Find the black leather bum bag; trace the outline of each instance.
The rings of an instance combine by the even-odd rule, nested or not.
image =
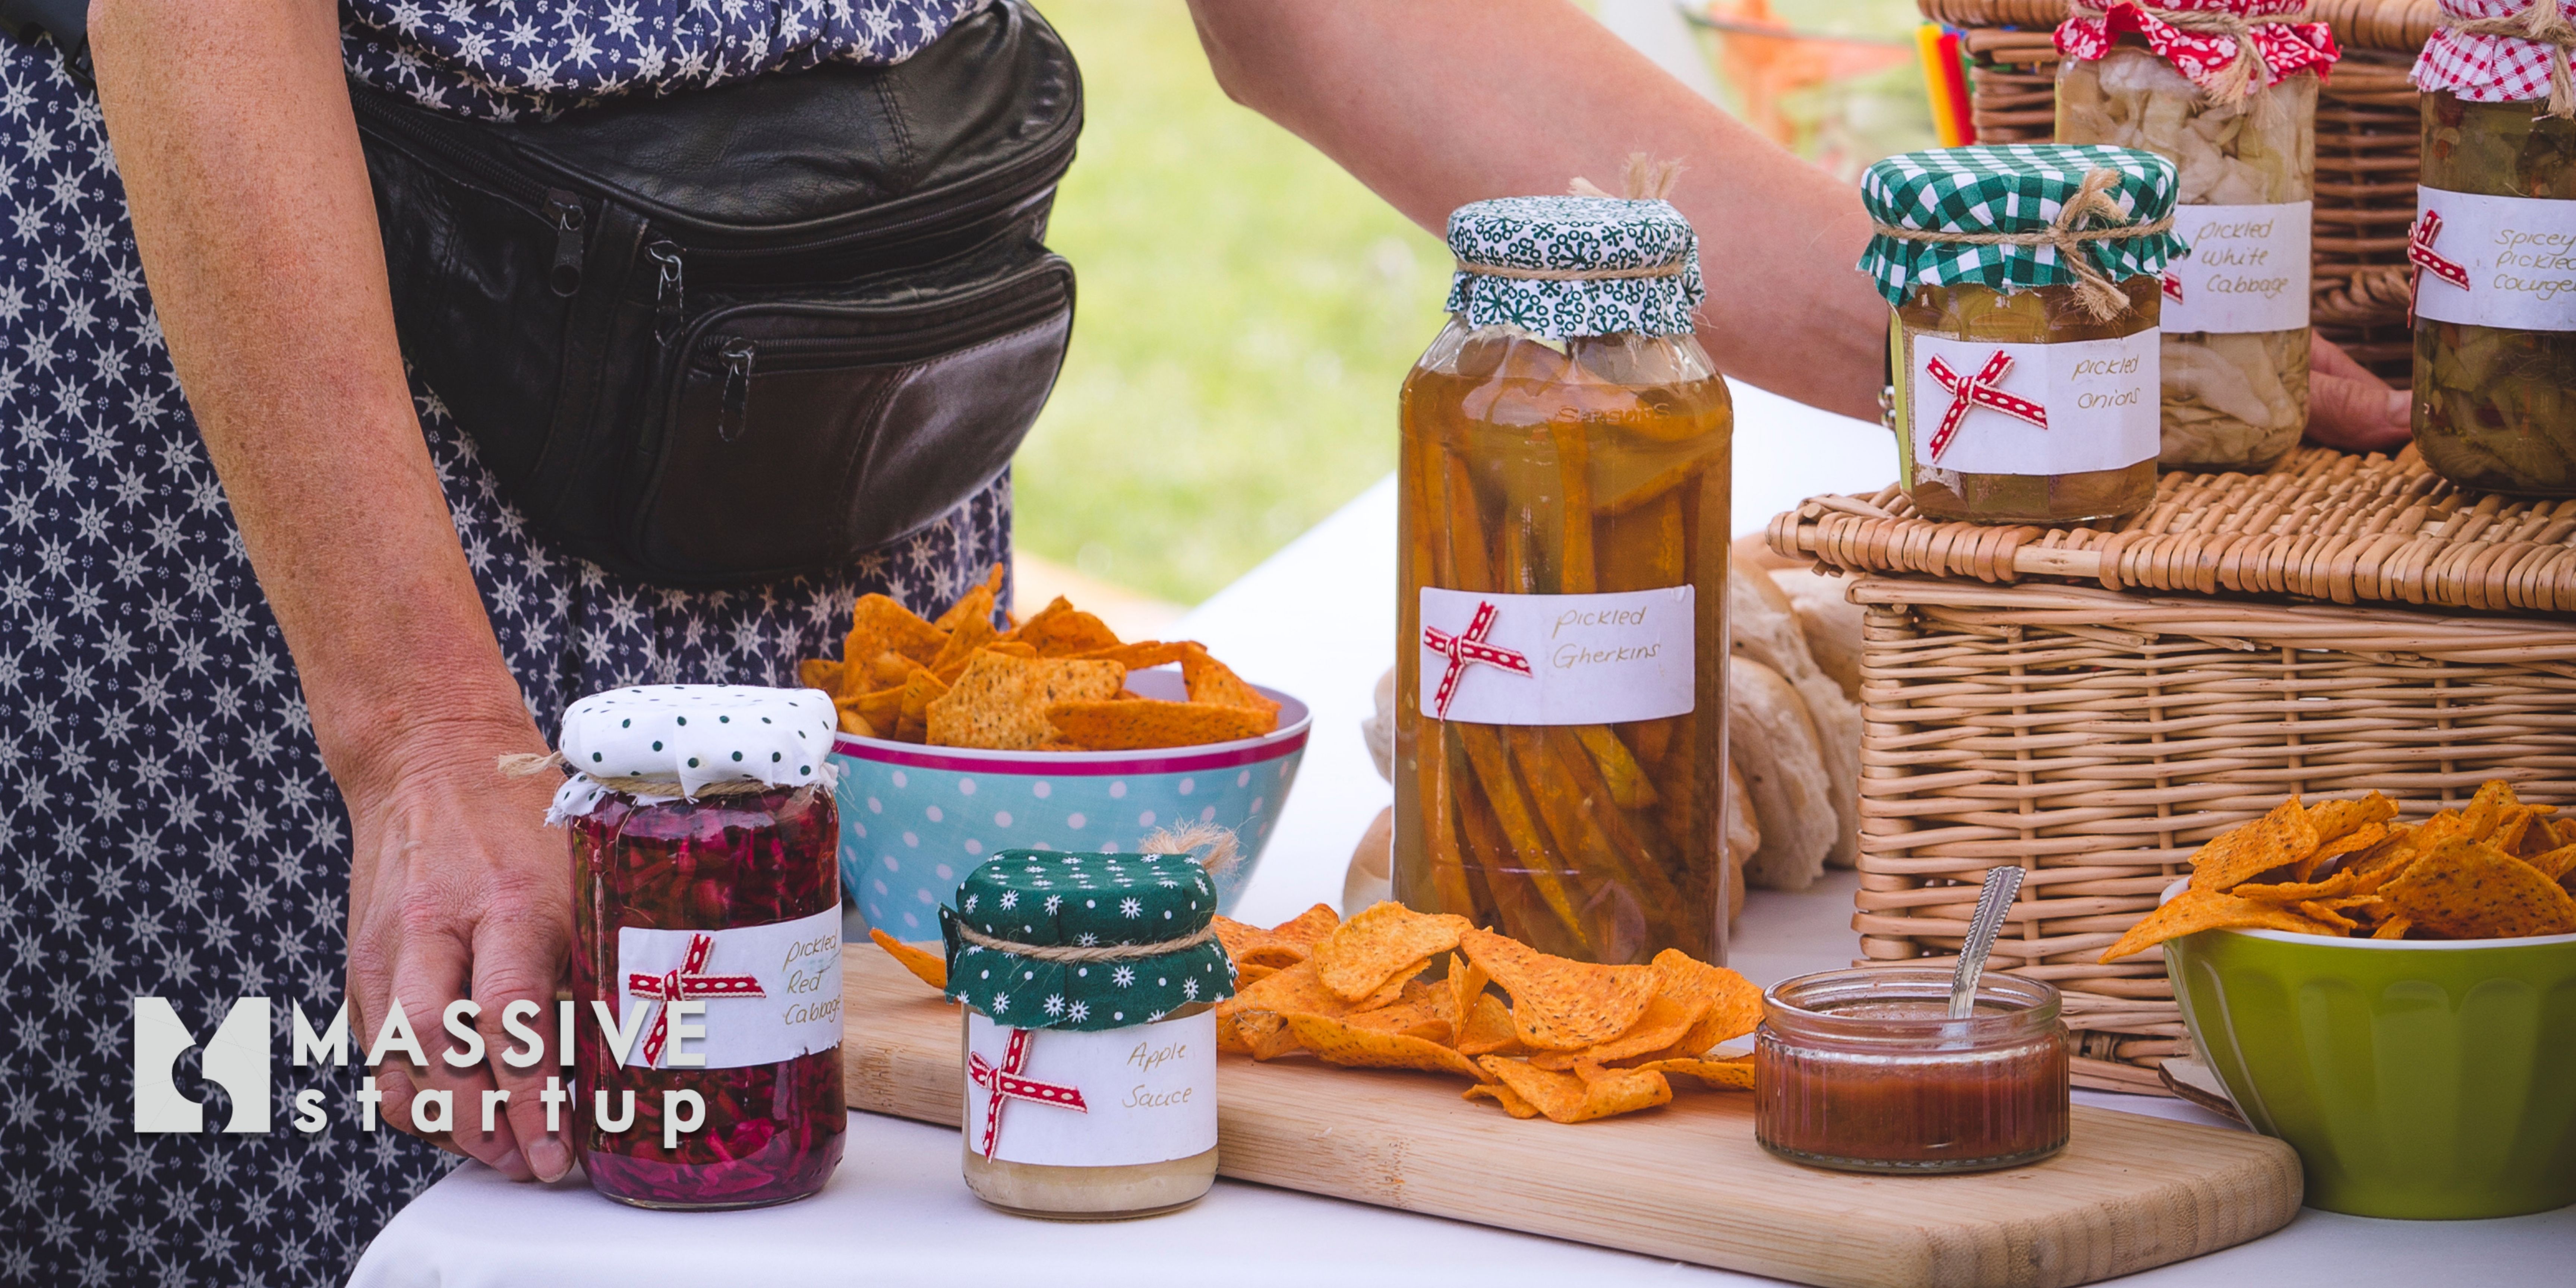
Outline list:
[[[363,86],[351,86],[385,239],[394,308],[406,358],[467,434],[516,507],[563,551],[660,584],[717,587],[834,569],[938,519],[1003,472],[1055,382],[1070,333],[1074,275],[1041,241],[1057,183],[1070,162],[1082,112],[1078,72],[1060,37],[1019,0],[998,0],[905,62],[889,67],[830,66],[661,98],[637,97],[539,122],[498,125],[439,114]]]

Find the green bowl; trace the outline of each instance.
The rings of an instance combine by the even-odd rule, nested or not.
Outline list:
[[[2291,1143],[2303,1160],[2309,1206],[2362,1216],[2422,1219],[2493,1219],[2576,1204],[2576,935],[2514,940],[2438,941],[2351,940],[2274,931],[2222,929],[2198,932],[2164,944],[2167,968],[2197,1047],[2255,1129]]]

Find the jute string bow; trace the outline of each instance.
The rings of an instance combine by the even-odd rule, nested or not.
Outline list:
[[[1479,263],[1460,258],[1455,261],[1456,270],[1471,274],[1520,280],[1557,281],[1589,281],[1663,278],[1681,275],[1689,267],[1685,261],[1631,268],[1541,269]],[[1582,176],[1574,177],[1569,186],[1569,195],[1625,200],[1667,200],[1683,168],[1681,160],[1653,161],[1643,152],[1629,154],[1623,172],[1623,194],[1614,196]]]
[[[2475,19],[2442,18],[2441,26],[2464,34],[2499,36],[2529,41],[2550,47],[2548,62],[2550,89],[2545,115],[2560,118],[2576,118],[2576,84],[2572,84],[2569,65],[2571,51],[2576,51],[2576,24],[2570,23],[2558,0],[2532,0],[2527,9],[2516,15]]]
[[[2184,31],[2233,39],[2237,47],[2237,56],[2202,88],[2215,101],[2242,103],[2264,88],[2266,66],[2252,35],[2256,26],[2305,23],[2311,19],[2306,8],[2287,13],[2248,16],[2221,10],[2180,10],[2141,4],[2136,7],[2148,18]],[[2069,10],[2072,17],[2099,22],[2109,16],[2106,8],[2089,0],[2073,0]]]
[[[1092,946],[1024,944],[989,936],[960,920],[955,923],[959,936],[967,942],[986,949],[1044,961],[1085,964],[1140,959],[1190,949],[1216,938],[1214,921],[1196,933],[1179,939],[1140,944]],[[1199,822],[1179,831],[1159,830],[1138,841],[1138,854],[1197,854],[1203,848],[1207,851],[1197,859],[1213,878],[1229,873],[1240,861],[1237,838],[1231,830]]]
[[[2069,267],[2078,279],[2074,287],[2079,301],[2097,321],[2108,321],[2129,309],[2128,297],[2094,261],[2087,243],[2159,235],[2173,226],[2172,215],[2144,224],[2132,222],[2109,192],[2123,177],[2115,168],[2099,167],[2088,171],[2077,192],[2064,202],[2054,223],[2046,230],[2026,233],[1970,233],[1909,229],[1883,223],[1875,224],[1877,234],[1905,241],[1971,245],[2050,246],[2056,249],[2061,263]],[[2087,219],[2099,217],[2104,226],[2082,227]]]

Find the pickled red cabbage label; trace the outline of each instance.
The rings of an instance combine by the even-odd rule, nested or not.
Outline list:
[[[777,1063],[838,1046],[842,1036],[841,915],[837,908],[807,917],[755,926],[708,930],[619,929],[616,964],[620,1024],[634,1030],[627,1062],[658,1068],[730,1068]]]
[[[970,1008],[966,1013],[965,1140],[969,1147],[1000,1161],[1059,1166],[1116,1166],[1162,1162],[1196,1156],[1217,1145],[1215,1027],[1214,1013],[1098,1031],[1011,1029]],[[1100,963],[1093,970],[1149,970],[1150,964]],[[1014,1034],[1025,1034],[1014,1060]]]
[[[2419,218],[2410,235],[2410,258],[2416,265],[2416,311],[2419,318],[2504,329],[2561,331],[2576,330],[2576,201],[2472,195],[2419,186]]]
[[[2298,329],[2308,326],[2311,289],[2311,202],[2252,205],[2184,205],[2175,209],[2176,230],[2191,247],[2191,255],[2167,266],[2160,328],[2166,333],[2256,333]]]
[[[1521,595],[1420,588],[1420,712],[1432,718],[1498,725],[1593,725],[1688,715],[1695,707],[1695,588],[1688,585],[1643,591],[1566,595]]]
[[[2152,328],[2121,338],[2048,344],[1965,341],[1918,333],[1909,337],[1912,363],[1908,433],[1916,468],[1983,474],[2042,476],[2120,469],[2157,456],[2160,450],[2160,335]]]

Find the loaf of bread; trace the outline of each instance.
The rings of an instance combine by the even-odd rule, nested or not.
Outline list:
[[[1862,727],[1860,712],[1840,686],[1816,665],[1789,598],[1764,572],[1738,564],[1729,581],[1729,627],[1735,654],[1763,664],[1795,688],[1815,730],[1835,829],[1828,863],[1850,867],[1858,857],[1858,758]],[[1767,833],[1773,822],[1766,813],[1760,823]]]
[[[1740,653],[1729,658],[1728,707],[1734,762],[1753,805],[1760,840],[1744,870],[1747,882],[1757,888],[1801,890],[1821,874],[1838,838],[1839,826],[1815,725],[1797,688],[1773,668]]]
[[[1864,610],[1847,599],[1850,580],[1803,569],[1771,570],[1768,578],[1787,596],[1816,666],[1837,683],[1852,702],[1860,702],[1860,669]]]

